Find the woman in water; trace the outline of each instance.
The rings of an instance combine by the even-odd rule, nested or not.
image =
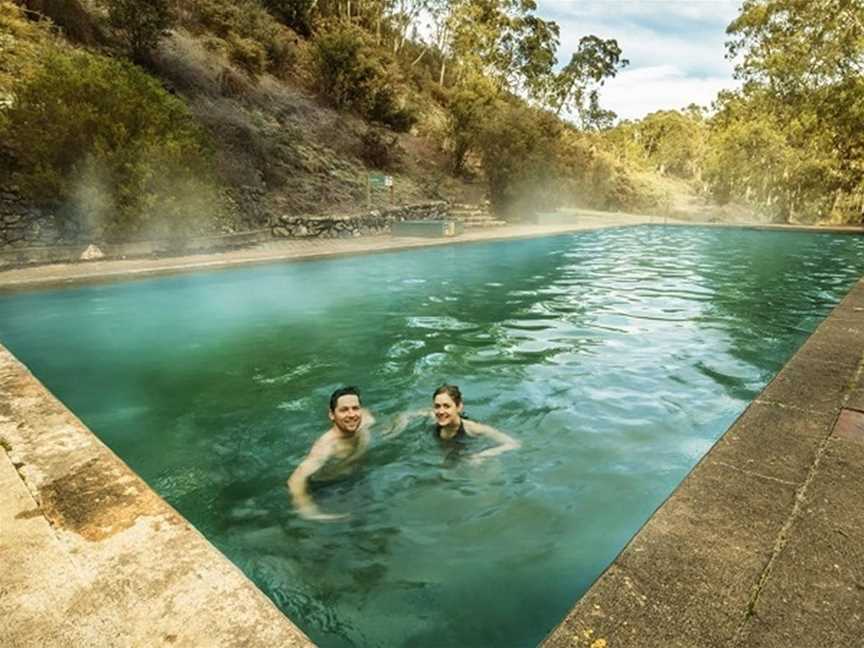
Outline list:
[[[480,461],[520,447],[520,443],[508,435],[490,426],[469,419],[464,413],[464,404],[460,390],[457,385],[444,384],[433,393],[433,408],[431,413],[427,410],[402,414],[396,420],[390,433],[394,436],[404,430],[412,419],[431,415],[435,422],[434,435],[439,441],[446,442],[461,440],[473,437],[485,437],[497,443],[497,445],[472,455],[472,461]]]

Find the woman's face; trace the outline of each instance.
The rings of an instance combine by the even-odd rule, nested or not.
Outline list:
[[[457,405],[450,395],[446,393],[442,393],[435,396],[433,402],[433,409],[438,425],[442,427],[448,427],[458,424],[463,407],[462,403]]]

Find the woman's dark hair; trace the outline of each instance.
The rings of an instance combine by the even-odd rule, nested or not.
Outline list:
[[[433,396],[433,400],[438,394],[446,393],[454,402],[457,406],[462,403],[462,396],[458,386],[450,384],[443,384],[434,391]]]
[[[353,386],[348,386],[337,389],[333,392],[330,398],[329,405],[331,412],[335,412],[336,407],[338,403],[339,398],[346,395],[355,395],[360,400],[359,390]]]

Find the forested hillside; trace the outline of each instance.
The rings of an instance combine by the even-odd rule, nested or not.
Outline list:
[[[718,204],[745,203],[776,222],[803,222],[864,223],[864,7],[862,0],[745,0],[738,18],[727,28],[729,56],[737,62],[736,75],[742,82],[741,91],[721,93],[709,112],[694,106],[680,112],[668,111],[653,114],[638,122],[623,124],[606,132],[618,156],[664,173],[698,181],[706,195]]]
[[[532,0],[0,0],[0,187],[56,213],[66,237],[113,240],[259,227],[278,215],[355,212],[391,198],[366,189],[369,173],[385,172],[395,177],[395,199],[403,203],[430,198],[477,202],[487,197],[498,214],[513,219],[562,205],[615,210],[723,214],[711,204],[776,220],[854,222],[860,220],[864,198],[862,133],[864,33],[862,1],[747,0],[728,33],[743,89],[720,96],[715,105],[656,113],[636,122],[619,123],[599,102],[598,88],[629,63],[615,40],[583,34],[575,53],[559,51],[559,26],[538,16]]]

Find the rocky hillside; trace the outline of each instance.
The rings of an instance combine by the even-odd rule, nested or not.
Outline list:
[[[290,61],[278,75],[265,69],[252,72],[221,45],[226,41],[189,14],[160,37],[141,72],[156,80],[163,92],[180,100],[202,133],[211,164],[205,190],[212,195],[205,208],[211,213],[196,216],[191,233],[236,231],[264,227],[287,215],[353,214],[367,209],[432,200],[474,201],[483,199],[484,189],[468,172],[454,179],[435,121],[442,122],[440,107],[431,106],[409,132],[397,132],[364,119],[354,111],[335,110],[310,77],[309,43],[283,26],[292,52]],[[7,33],[0,46],[7,59],[0,67],[0,90],[10,103],[19,78],[38,73],[39,59],[56,53],[89,52],[103,58],[120,59],[123,53],[105,20],[100,4],[40,0],[23,9],[3,0],[0,28]],[[94,235],[94,226],[76,212],[91,207],[99,187],[76,187],[58,199],[47,191],[40,196],[40,186],[23,187],[16,179],[21,168],[18,151],[3,147],[0,163],[7,170],[0,179],[0,216],[13,241],[22,239],[25,226],[33,223],[31,242],[47,243]],[[145,227],[118,232],[119,237],[134,238],[177,233],[176,228],[150,229]],[[370,176],[392,175],[393,190],[381,190]],[[105,129],[112,129],[111,114],[101,115]],[[77,174],[82,162],[75,161],[69,165]],[[107,233],[95,226],[95,239]],[[158,176],[158,165],[146,172]]]

